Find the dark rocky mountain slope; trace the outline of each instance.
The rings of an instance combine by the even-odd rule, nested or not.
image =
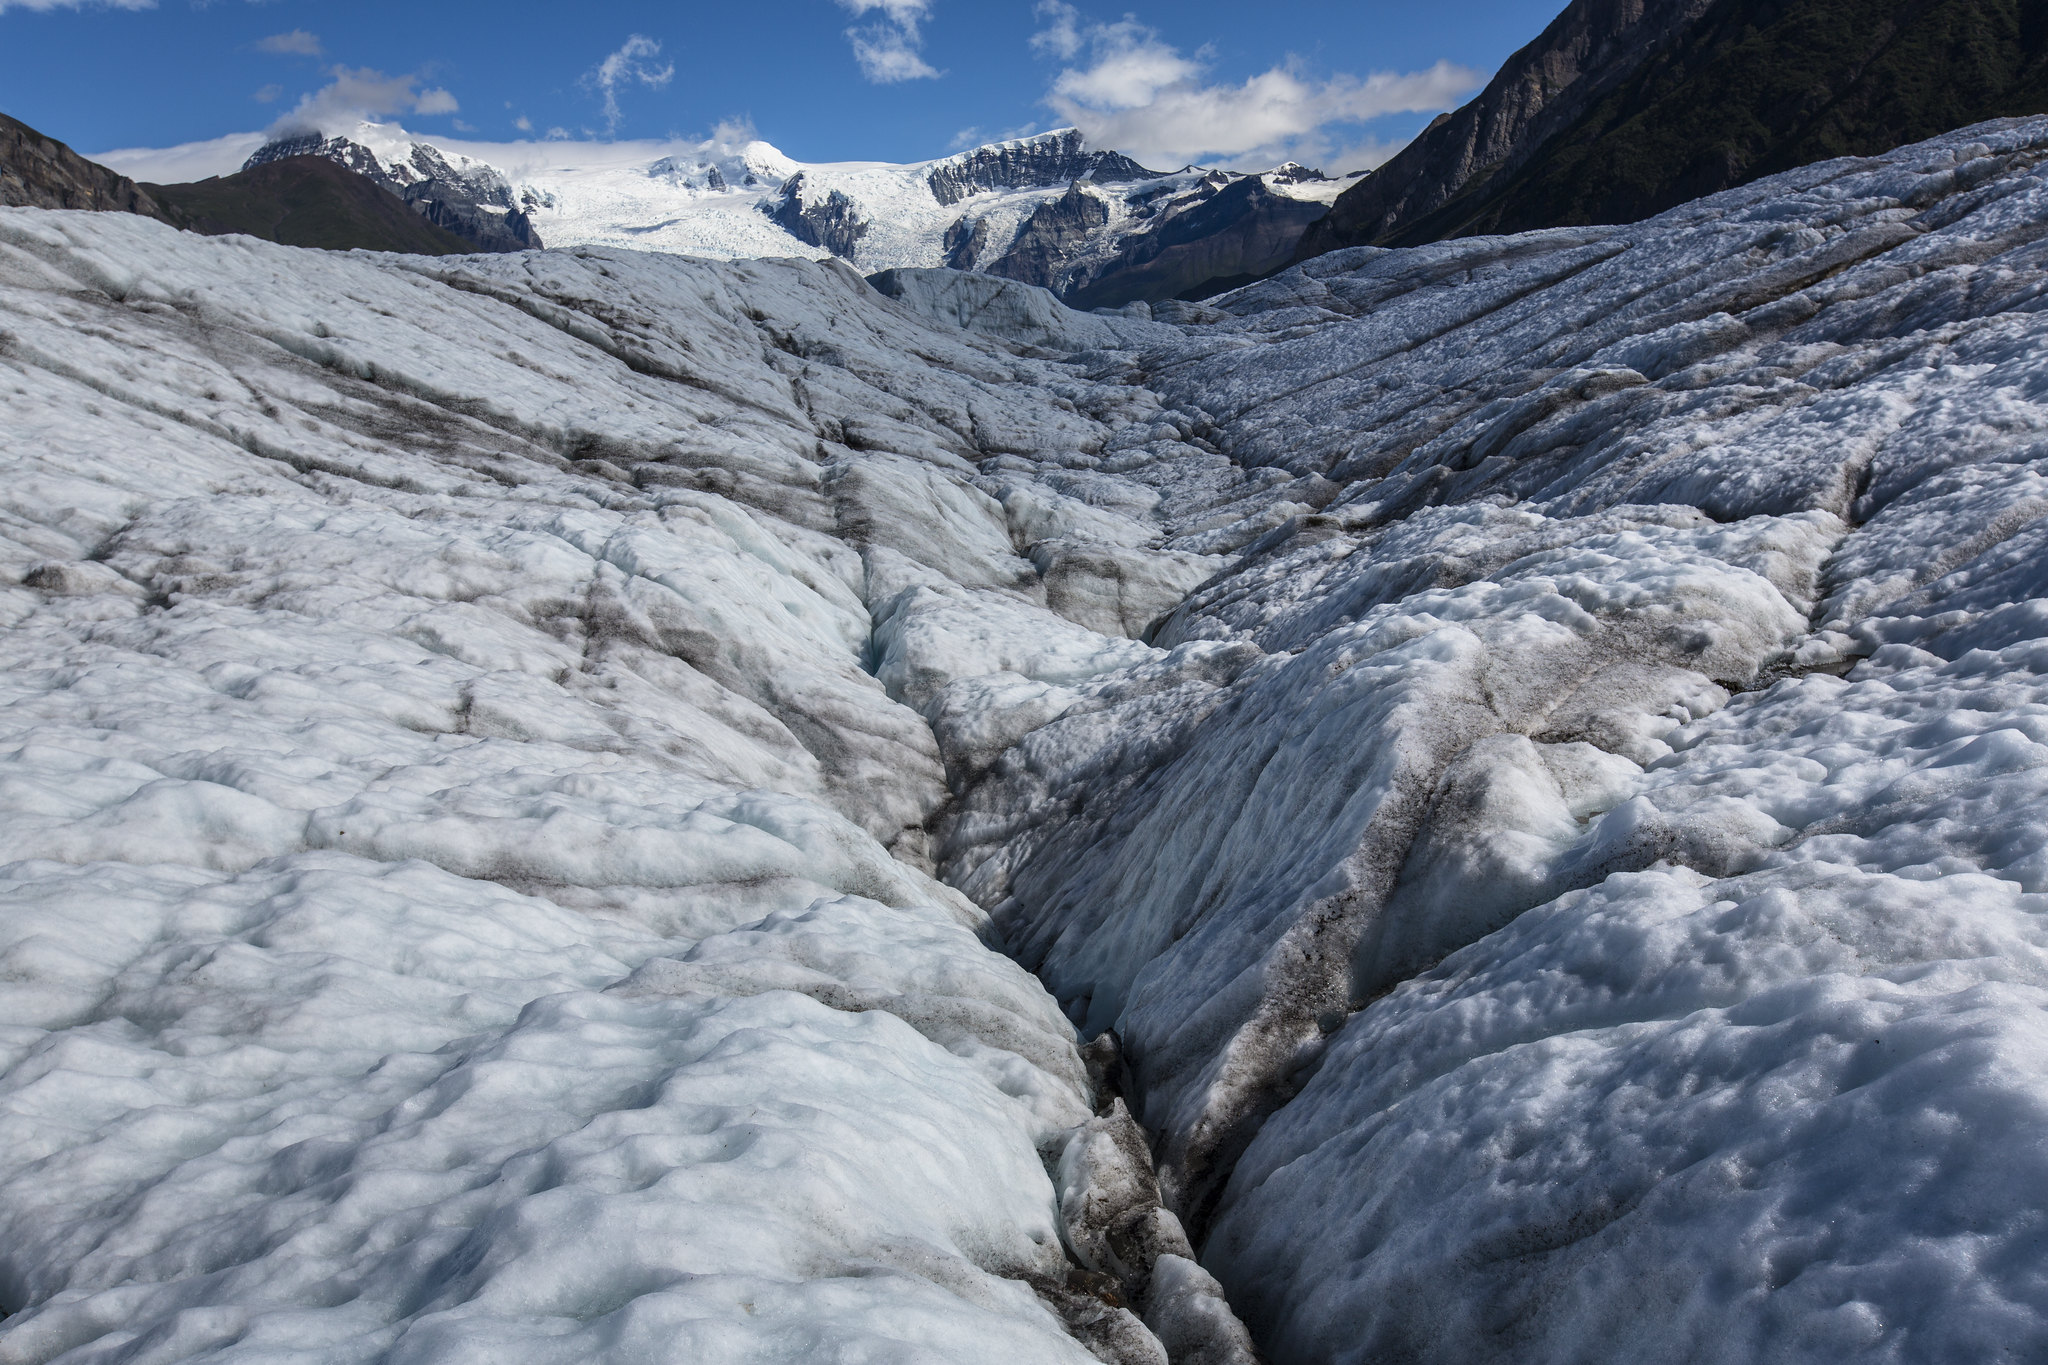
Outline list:
[[[1306,232],[1296,259],[1355,244],[1411,245],[1461,236],[1639,220],[1693,199],[1775,173],[1839,156],[1872,155],[1984,119],[2048,112],[2048,5],[2026,0],[1575,0],[1539,38],[1512,57],[1478,98],[1438,122],[1385,166],[1338,199],[1329,215]]]
[[[452,159],[430,144],[412,144],[408,158],[388,160],[349,138],[307,133],[273,140],[253,154],[244,165],[245,171],[288,158],[315,157],[329,161],[391,192],[429,223],[463,238],[474,251],[509,252],[540,248],[543,244],[505,176],[492,167],[458,156]]]
[[[269,160],[232,175],[183,184],[137,184],[10,117],[0,114],[0,206],[126,212],[158,220],[203,235],[243,234],[287,245],[339,250],[362,249],[437,256],[475,252],[476,244],[437,225],[389,190],[328,160],[307,156]]]
[[[0,206],[9,206],[130,212],[174,224],[178,222],[156,198],[132,181],[76,153],[71,148],[4,114],[0,114]]]
[[[1083,309],[1206,297],[1276,270],[1289,263],[1305,229],[1329,210],[1325,199],[1298,196],[1297,187],[1328,180],[1320,173],[1291,163],[1259,176],[1191,169],[1114,189],[1090,180],[1076,180],[1062,197],[1045,201],[1019,226],[1007,246],[989,249],[985,218],[961,217],[949,236],[947,264],[1046,287],[1071,306]]]
[[[357,248],[436,256],[468,253],[477,249],[471,242],[428,221],[395,195],[363,177],[319,157],[303,156],[265,163],[232,175],[186,184],[145,186],[146,190],[175,211],[184,227],[209,235],[240,233],[287,245],[342,250]]]

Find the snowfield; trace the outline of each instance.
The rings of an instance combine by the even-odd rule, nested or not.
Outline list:
[[[994,278],[906,271],[880,291],[837,262],[698,260],[601,247],[449,260],[298,251],[115,215],[0,212],[0,1362],[931,1361],[1322,1362],[1952,1360],[2048,1355],[2048,169],[2048,118],[1988,124],[1881,158],[1812,166],[1636,224],[1333,254],[1207,304],[1089,317]]]
[[[983,270],[1002,262],[1037,212],[1055,208],[1077,176],[1081,134],[1070,129],[992,144],[922,162],[799,162],[771,144],[730,130],[707,140],[539,141],[496,143],[415,135],[393,122],[353,121],[330,130],[334,138],[382,166],[386,184],[416,182],[415,155],[441,166],[453,189],[498,211],[517,205],[549,247],[591,246],[682,254],[720,261],[779,256],[847,260],[864,272],[964,264]],[[1125,162],[1129,170],[1088,192],[1089,204],[1100,219],[1069,221],[1043,249],[1057,259],[1043,265],[1069,283],[1082,283],[1115,262],[1132,244],[1247,176],[1199,167],[1154,173]],[[269,139],[253,134],[161,149],[123,149],[98,155],[101,163],[142,181],[176,183],[237,172]],[[1351,178],[1310,178],[1291,163],[1257,176],[1264,190],[1287,201],[1326,206],[1351,184]],[[786,188],[800,175],[803,201],[834,227],[793,232],[787,220]],[[935,177],[994,179],[985,162],[1010,158],[1008,185],[957,184],[957,196],[938,194]]]

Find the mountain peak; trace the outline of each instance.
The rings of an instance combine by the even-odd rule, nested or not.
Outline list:
[[[321,131],[293,131],[272,139],[252,153],[242,168],[246,171],[296,157],[311,156],[330,161],[393,192],[434,225],[456,234],[486,251],[518,251],[542,246],[507,178],[494,167],[461,154],[451,156],[430,143],[414,139],[399,126],[363,122],[344,135],[328,136]]]
[[[1081,130],[1068,128],[1020,139],[989,144],[966,151],[933,165],[926,179],[939,203],[949,206],[975,194],[1027,188],[1049,188],[1084,179],[1102,183],[1120,183],[1157,178],[1161,175],[1114,151],[1088,151]]]

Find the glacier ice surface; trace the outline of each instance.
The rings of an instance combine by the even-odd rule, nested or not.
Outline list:
[[[1157,321],[1076,316],[1014,286],[905,271],[885,295],[832,262],[688,260],[599,247],[453,261],[304,252],[109,215],[0,212],[0,1307],[0,1361],[1043,1360],[1282,1362],[2027,1358],[2045,1350],[2048,907],[2048,121],[2036,118],[1775,177],[1638,224],[1335,254]]]

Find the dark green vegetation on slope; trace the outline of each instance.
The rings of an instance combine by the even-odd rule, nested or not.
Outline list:
[[[1563,226],[1637,221],[1701,196],[1795,167],[1840,156],[1871,155],[1993,117],[2048,113],[2048,5],[2038,0],[1720,0],[1639,54],[1621,45],[1625,74],[1589,71],[1580,80],[1605,86],[1577,110],[1568,87],[1538,97],[1568,121],[1533,117],[1518,145],[1467,171],[1453,171],[1432,205],[1404,184],[1399,191],[1423,213],[1388,211],[1399,197],[1376,175],[1345,196],[1304,244],[1302,256],[1356,244],[1411,245],[1455,237]],[[1461,150],[1444,126],[1425,134],[1404,166],[1385,170],[1421,182]],[[1502,72],[1557,43],[1573,22],[1584,25],[1595,7],[1579,0]],[[1505,96],[1499,79],[1467,109]]]
[[[427,221],[393,194],[365,178],[319,157],[301,156],[264,164],[224,177],[177,185],[150,185],[145,188],[181,215],[187,227],[211,236],[238,232],[287,245],[342,250],[356,248],[429,255],[463,254],[477,250],[473,244]]]

